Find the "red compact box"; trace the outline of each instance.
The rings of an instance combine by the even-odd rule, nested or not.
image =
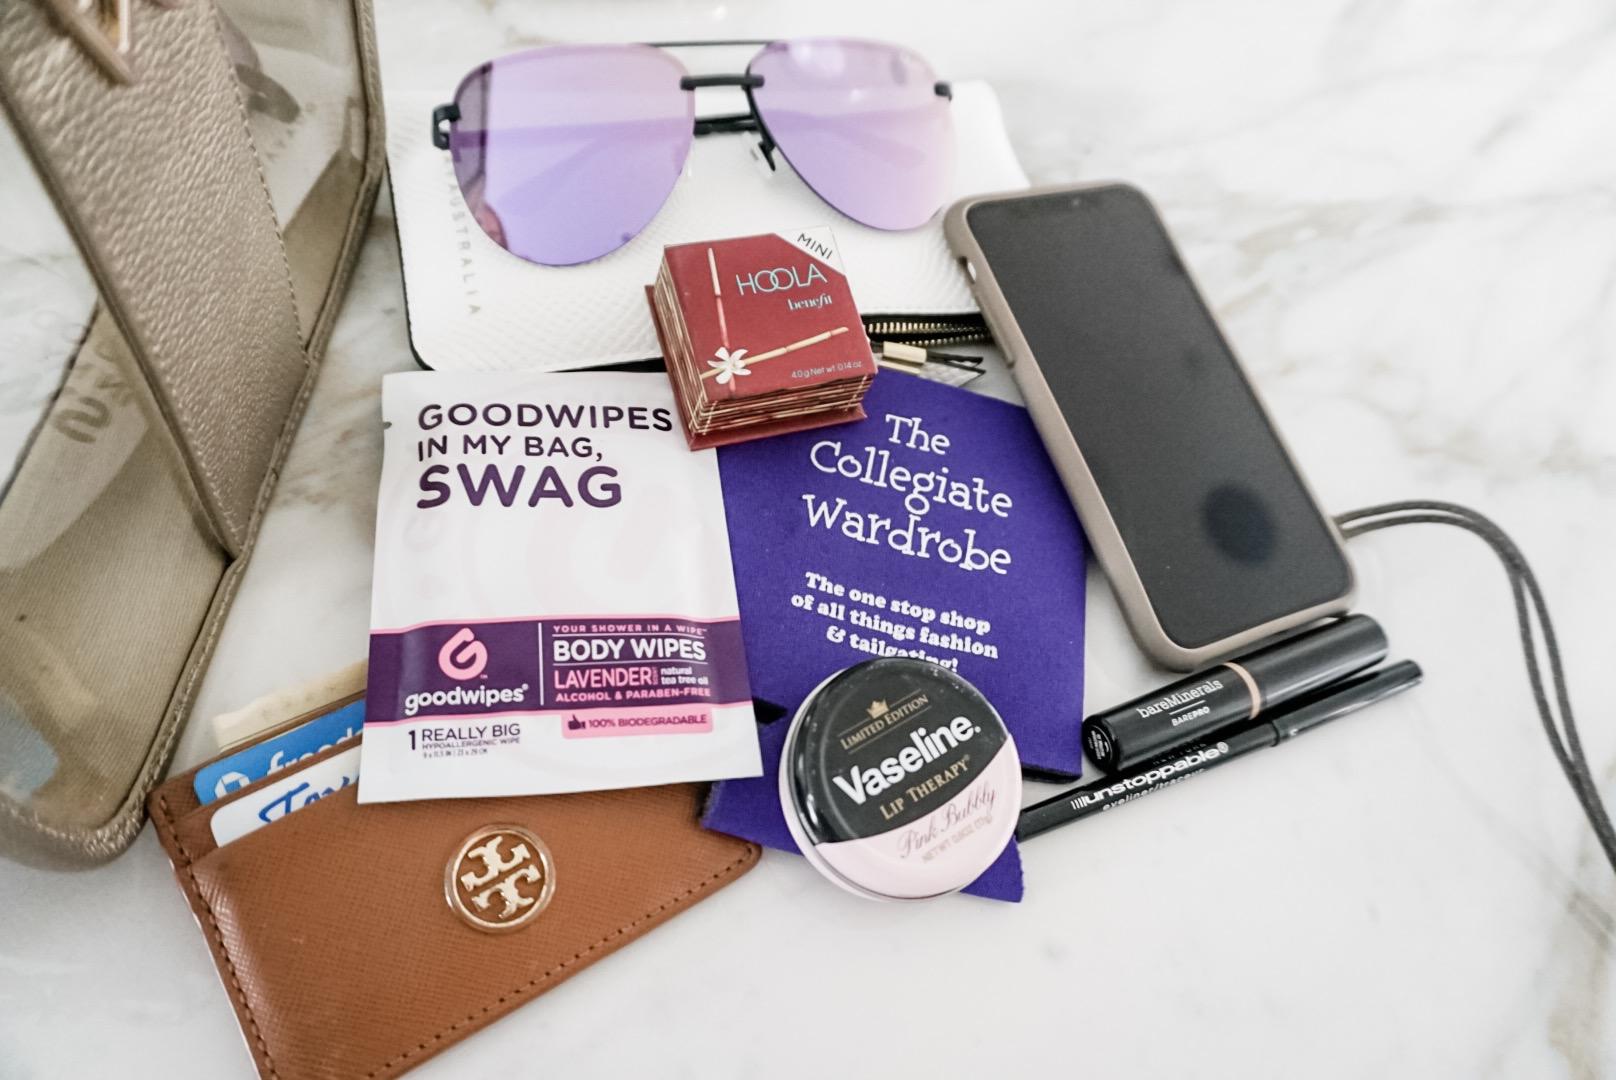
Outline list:
[[[656,283],[648,293],[686,435],[693,449],[864,418],[860,402],[877,367],[829,228],[819,227],[790,234],[770,234],[666,247]]]

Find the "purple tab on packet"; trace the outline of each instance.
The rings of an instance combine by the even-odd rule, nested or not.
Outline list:
[[[779,758],[790,716],[821,679],[875,655],[921,655],[951,666],[986,695],[1007,723],[1026,767],[1074,776],[1081,772],[1085,544],[1074,511],[1024,408],[892,371],[881,373],[865,398],[867,421],[720,448],[719,463],[740,605],[742,631],[754,696],[787,710],[787,719],[762,728],[763,777],[716,784],[704,818],[707,827],[788,851],[795,850],[780,811],[777,783]],[[968,891],[1010,901],[1022,896],[1019,859],[1014,844]]]
[[[609,616],[430,623],[396,630],[373,630],[370,641],[366,723],[383,723],[442,715],[518,713],[591,708],[604,698],[570,676],[582,669],[605,668],[659,671],[669,667],[691,677],[688,683],[631,689],[626,696],[633,705],[730,704],[750,699],[739,624],[736,619],[699,620],[660,616]],[[557,653],[558,642],[591,643],[597,637],[616,635],[624,640],[611,655]],[[688,641],[687,651],[657,652],[635,649],[644,639]]]

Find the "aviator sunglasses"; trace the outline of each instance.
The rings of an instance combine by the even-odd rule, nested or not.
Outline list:
[[[452,103],[433,109],[433,144],[449,151],[461,193],[479,226],[495,243],[527,261],[556,267],[590,261],[624,246],[650,223],[675,187],[696,136],[754,131],[771,170],[778,151],[819,198],[858,223],[890,231],[922,225],[942,207],[949,190],[954,157],[949,88],[913,50],[859,39],[550,45],[486,62],[463,78]],[[666,48],[762,45],[742,74],[693,75]],[[707,87],[738,87],[745,93],[747,112],[696,118],[694,90]]]

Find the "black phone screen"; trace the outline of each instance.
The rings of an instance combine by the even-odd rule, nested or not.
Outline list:
[[[1150,202],[1132,187],[1117,185],[978,203],[966,212],[970,228],[1096,482],[1165,632],[1181,646],[1195,648],[1343,596],[1352,580],[1342,552],[1266,416]]]

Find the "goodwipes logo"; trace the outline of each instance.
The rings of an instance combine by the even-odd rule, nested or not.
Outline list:
[[[443,642],[437,653],[437,667],[450,682],[446,687],[432,674],[430,668],[405,665],[404,679],[414,677],[440,684],[426,689],[407,683],[401,684],[403,718],[413,718],[424,710],[452,709],[458,715],[469,709],[501,711],[518,711],[508,707],[523,705],[530,689],[529,683],[499,685],[497,678],[487,673],[490,657],[489,646],[478,640],[471,627],[461,627]],[[510,725],[506,735],[515,736],[520,733],[517,725]],[[509,660],[510,647],[506,645],[502,658]],[[434,636],[442,630],[432,630]]]
[[[482,673],[488,661],[488,651],[485,645],[477,640],[469,627],[462,627],[445,642],[438,654],[438,663],[441,671],[448,678],[459,680],[473,679]]]

